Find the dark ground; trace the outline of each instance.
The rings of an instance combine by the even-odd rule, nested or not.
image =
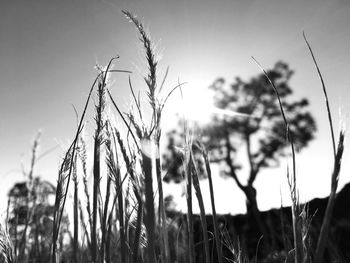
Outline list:
[[[268,238],[262,237],[254,217],[247,215],[218,215],[219,226],[222,234],[222,240],[224,254],[228,259],[223,262],[233,262],[232,250],[241,251],[243,256],[251,261],[257,258],[257,262],[285,262],[286,257],[289,259],[286,262],[293,262],[293,237],[291,207],[285,207],[281,209],[272,209],[267,211],[261,212],[261,216],[267,227],[269,234]],[[337,195],[330,231],[328,238],[328,244],[325,257],[325,262],[350,262],[350,184],[346,184]],[[329,198],[316,198],[305,204],[305,215],[309,222],[308,234],[306,238],[306,250],[311,258],[315,250],[320,228]],[[199,215],[195,215],[195,220],[194,232],[195,230],[196,256],[197,262],[204,262],[203,246],[201,245],[202,235],[201,224]],[[175,218],[180,221],[186,220],[186,215],[181,215],[176,212],[169,212],[169,216]],[[208,231],[213,233],[212,215],[207,215]],[[215,244],[211,238],[212,262],[216,262],[216,257]]]

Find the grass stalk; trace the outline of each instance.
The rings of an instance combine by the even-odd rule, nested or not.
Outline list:
[[[69,187],[73,164],[73,159],[74,157],[79,136],[83,126],[83,122],[87,109],[92,93],[96,83],[100,77],[101,72],[95,79],[91,87],[87,98],[85,104],[78,127],[76,133],[75,137],[71,145],[67,151],[62,163],[59,173],[57,185],[56,189],[60,189],[60,191],[56,190],[55,207],[54,219],[53,226],[52,259],[52,263],[57,263],[57,240],[64,209]],[[107,69],[107,73],[113,60],[118,58],[116,56],[110,60]],[[66,173],[65,177],[62,173]],[[63,185],[65,182],[65,186]]]
[[[195,261],[194,239],[194,228],[193,215],[192,194],[192,175],[191,177],[192,169],[192,162],[189,154],[186,151],[184,165],[185,167],[184,172],[185,170],[186,184],[186,190],[187,214],[187,227],[188,241],[187,239],[188,245],[187,243],[188,251],[188,262],[190,263],[194,263]],[[187,133],[186,124],[185,127],[186,140],[189,139],[189,135]],[[187,146],[188,142],[186,142]]]
[[[334,208],[336,197],[336,193],[337,189],[340,170],[341,166],[341,162],[344,148],[344,133],[345,132],[341,131],[339,137],[335,161],[333,170],[331,188],[331,194],[330,194],[320,232],[319,238],[318,239],[314,262],[320,263],[324,261],[323,257],[327,242],[328,238],[328,234],[330,229],[330,225]]]
[[[84,213],[82,207],[80,200],[78,202],[79,209],[80,221],[81,228],[84,233],[84,235],[87,241],[88,248],[91,254],[91,242],[89,237],[89,233],[87,229],[87,225],[85,223]]]
[[[312,49],[306,37],[305,32],[303,32],[303,37],[306,43],[313,60],[315,66],[321,82],[324,95],[325,99],[326,106],[328,117],[331,134],[331,137],[333,149],[334,159],[336,159],[337,150],[336,148],[335,137],[334,132],[332,119],[328,96],[325,84],[323,78]]]
[[[102,132],[104,128],[103,114],[105,106],[106,100],[105,95],[107,82],[106,84],[107,75],[111,66],[112,59],[107,66],[105,71],[101,71],[100,77],[98,83],[98,88],[97,92],[98,100],[98,104],[95,106],[96,110],[96,115],[95,119],[96,123],[96,127],[94,139],[94,150],[93,173],[93,196],[92,219],[92,229],[91,233],[92,251],[92,258],[93,262],[98,262],[97,245],[97,211],[101,212],[103,211],[98,210],[98,197],[100,197],[100,182],[101,178],[100,171],[100,165],[101,145],[103,142],[103,136]],[[102,212],[100,216],[102,217]]]
[[[124,214],[125,214],[124,210],[123,189],[122,185],[124,180],[121,179],[120,168],[119,170],[118,164],[117,153],[116,156],[116,162],[111,154],[107,162],[109,171],[113,177],[115,186],[115,190],[116,198],[118,205],[118,209],[117,218],[119,222],[120,239],[121,245],[121,263],[125,263],[127,259],[127,242],[125,234]],[[125,149],[119,133],[115,128],[112,136],[114,145],[116,145],[115,137],[117,138],[120,148],[120,150],[125,158],[123,159],[127,158]],[[128,164],[126,160],[127,166]]]
[[[112,181],[113,173],[110,169],[110,164],[113,165],[114,163],[114,153],[112,148],[111,139],[111,130],[109,122],[107,120],[105,125],[106,129],[106,136],[105,143],[107,152],[106,155],[106,161],[108,169],[107,179],[106,186],[106,192],[105,199],[102,216],[101,221],[102,242],[100,250],[101,250],[101,260],[105,262],[105,257],[107,229],[108,221],[109,218],[108,211],[110,195],[111,181]]]
[[[306,43],[313,60],[315,66],[320,79],[325,99],[330,129],[331,133],[331,137],[333,149],[334,159],[334,166],[332,175],[331,180],[331,190],[327,205],[326,210],[322,224],[317,244],[314,261],[318,263],[323,262],[323,257],[327,242],[330,225],[335,203],[336,192],[337,190],[342,157],[344,148],[344,132],[345,131],[341,130],[339,135],[338,146],[336,147],[334,131],[329,101],[325,84],[320,70],[312,49],[310,44],[307,39],[305,34],[303,31],[303,37]]]
[[[33,178],[35,163],[36,163],[38,146],[39,146],[39,141],[41,134],[39,131],[34,141],[32,148],[32,155],[30,169],[28,173],[28,195],[26,198],[26,203],[27,209],[24,229],[22,233],[20,242],[19,243],[19,254],[18,256],[19,260],[25,260],[25,250],[27,242],[27,230],[29,226],[30,221],[32,221],[32,218],[34,213],[36,202],[36,186],[34,183],[34,176]]]
[[[136,188],[134,188],[134,193],[136,197],[138,205],[137,210],[137,214],[136,223],[134,240],[133,244],[132,255],[132,262],[135,263],[140,262],[138,261],[139,255],[139,250],[141,234],[142,227],[143,213],[143,204],[141,196]]]
[[[203,198],[202,194],[198,177],[198,170],[195,159],[194,158],[192,148],[192,144],[190,144],[189,153],[190,157],[189,155],[190,160],[192,163],[192,174],[193,184],[197,198],[200,210],[201,223],[202,227],[203,238],[204,248],[204,253],[205,261],[206,263],[210,263],[210,257],[209,242],[207,225],[206,216]]]
[[[125,233],[124,214],[124,207],[123,192],[121,186],[121,177],[119,172],[117,176],[117,181],[118,187],[120,190],[119,194],[118,192],[117,194],[118,198],[118,211],[119,219],[118,217],[119,224],[119,228],[121,244],[121,261],[122,263],[126,262],[127,254],[127,243]]]
[[[147,251],[148,263],[156,262],[155,251],[155,220],[154,197],[153,185],[152,170],[152,159],[148,156],[147,156],[143,150],[142,155],[142,168],[144,175],[145,181],[144,179],[145,185],[145,204],[146,214],[144,218],[144,222],[146,227],[147,235]]]
[[[81,136],[79,141],[80,143],[80,145],[78,153],[79,156],[82,164],[83,178],[83,182],[84,192],[86,200],[86,209],[88,216],[88,222],[90,231],[91,233],[92,225],[92,215],[90,201],[90,197],[88,185],[87,165],[87,160],[86,143],[82,136]]]
[[[134,173],[134,167],[133,169],[134,164],[131,162],[129,157],[128,157],[126,149],[122,140],[119,132],[115,129],[115,137],[113,135],[114,143],[116,146],[116,142],[115,138],[116,137],[119,147],[120,151],[121,152],[126,165],[127,171],[130,176],[131,180],[133,184],[133,191],[137,201],[137,212],[135,232],[134,240],[132,246],[132,261],[133,263],[137,263],[139,258],[139,252],[141,233],[142,229],[143,213],[143,203],[140,191],[137,187],[137,182],[136,177]]]
[[[56,192],[54,216],[53,229],[52,253],[52,263],[59,262],[59,257],[57,249],[57,242],[59,234],[60,225],[63,213],[63,208],[65,203],[66,195],[67,197],[67,192],[65,188],[68,184],[67,180],[69,180],[69,176],[71,169],[73,160],[71,156],[74,153],[72,149],[73,145],[71,145],[66,154],[65,158],[62,163],[59,172],[57,181]]]
[[[146,83],[149,91],[147,93],[152,111],[152,116],[151,123],[148,130],[144,133],[138,132],[139,138],[142,141],[150,142],[152,148],[154,149],[159,143],[161,133],[159,128],[161,115],[161,111],[157,98],[156,100],[157,74],[157,62],[152,43],[149,36],[146,32],[143,26],[136,17],[129,12],[123,11],[124,15],[135,25],[140,35],[140,39],[144,47],[148,68],[148,75],[144,77]],[[142,164],[145,186],[145,202],[146,216],[144,217],[147,234],[148,245],[147,246],[147,255],[149,263],[156,261],[155,250],[155,218],[153,180],[153,166],[156,165],[156,157],[153,152],[150,157],[144,150],[141,152]],[[163,231],[163,247],[162,253],[167,253],[166,250],[167,245],[164,242],[166,235]],[[134,127],[138,130],[136,123],[133,122]],[[155,176],[161,176],[159,173]],[[160,189],[162,186],[157,185]],[[158,167],[154,167],[156,171]],[[132,118],[130,118],[131,122]]]
[[[121,262],[126,262],[128,248],[127,250],[127,242],[125,234],[124,214],[124,207],[123,190],[121,185],[122,183],[120,173],[119,171],[117,175],[117,179],[118,189],[121,190],[117,193],[118,199],[118,211],[119,219],[118,217],[119,225],[120,238],[121,250]]]
[[[291,148],[292,158],[292,164],[293,170],[292,177],[290,181],[292,200],[292,208],[293,230],[294,241],[295,255],[295,263],[302,263],[305,257],[304,256],[303,244],[301,219],[300,216],[300,212],[299,200],[297,196],[296,183],[296,165],[295,150],[293,140],[293,136],[289,129],[289,124],[284,111],[282,102],[278,91],[275,85],[265,70],[254,57],[252,57],[265,76],[269,82],[275,93],[279,104],[281,113],[286,129],[286,136]],[[289,171],[287,174],[289,178]]]
[[[106,193],[104,206],[103,211],[102,224],[101,229],[102,235],[101,254],[101,258],[102,260],[106,260],[105,257],[105,252],[107,244],[107,235],[108,217],[108,210],[110,195],[111,182],[111,178],[108,174],[106,186]]]
[[[73,261],[74,263],[78,263],[78,257],[79,247],[78,240],[79,230],[78,226],[79,222],[78,213],[78,187],[77,168],[77,156],[76,154],[74,159],[73,174],[74,189],[73,206],[73,254]]]
[[[114,201],[110,212],[108,218],[107,230],[106,239],[106,246],[105,250],[106,256],[105,255],[106,261],[106,263],[110,263],[111,261],[111,246],[112,230],[112,226],[113,214],[115,201]]]
[[[218,259],[218,262],[220,263],[224,262],[221,260],[223,259],[221,241],[220,242],[219,231],[218,223],[215,205],[214,194],[213,186],[212,177],[209,159],[208,154],[205,149],[204,146],[201,146],[201,151],[205,162],[206,172],[207,172],[209,185],[211,202],[214,230],[214,234]]]
[[[94,107],[96,107],[96,118],[95,116],[96,123],[96,127],[94,139],[93,179],[93,195],[92,218],[92,230],[91,234],[92,250],[92,262],[98,262],[97,247],[97,225],[98,203],[98,198],[100,194],[100,182],[101,178],[100,171],[100,165],[101,145],[103,142],[103,136],[102,132],[104,127],[103,118],[103,114],[105,106],[105,89],[106,85],[105,80],[105,76],[102,75],[98,83],[98,89],[97,93],[98,99],[98,104]],[[103,261],[103,258],[100,259]]]
[[[131,162],[124,144],[119,132],[115,129],[115,134],[116,140],[119,146],[120,151],[122,154],[124,161],[126,165],[127,172],[133,185],[133,191],[136,198],[138,207],[137,210],[137,221],[135,233],[135,236],[132,249],[132,260],[133,262],[137,262],[139,253],[138,252],[140,243],[142,223],[143,217],[143,203],[141,195],[141,191],[137,188],[137,179],[134,170],[134,162]],[[124,180],[124,179],[119,183],[120,187],[121,187]],[[121,202],[122,198],[121,196],[120,200]],[[125,246],[125,250],[126,252],[126,248]]]
[[[162,237],[162,243],[163,243],[161,247],[162,249],[162,253],[164,256],[163,262],[169,262],[169,247],[168,234],[166,217],[163,193],[163,182],[161,168],[160,157],[156,155],[156,171],[158,187],[159,195],[159,222],[161,223]],[[156,151],[160,151],[159,141],[157,141],[156,144]]]

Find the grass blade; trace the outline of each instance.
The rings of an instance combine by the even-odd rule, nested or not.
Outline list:
[[[327,243],[331,220],[334,208],[339,175],[341,166],[341,162],[344,148],[344,133],[345,132],[341,131],[339,136],[339,140],[336,155],[332,177],[331,193],[329,197],[325,214],[322,224],[319,237],[318,239],[314,262],[320,263],[325,261],[323,256],[325,248]]]
[[[303,243],[302,234],[301,227],[302,229],[301,223],[299,201],[296,191],[296,162],[294,145],[293,141],[293,137],[289,129],[289,124],[284,111],[282,102],[278,91],[275,85],[265,70],[256,59],[252,57],[255,62],[262,71],[265,76],[269,82],[275,93],[279,104],[281,113],[286,129],[287,140],[290,144],[292,155],[292,162],[293,170],[292,179],[290,183],[292,191],[291,190],[293,206],[292,204],[293,229],[294,240],[295,254],[295,263],[302,263],[304,258]]]
[[[202,227],[203,238],[204,246],[204,253],[205,261],[206,263],[210,263],[209,241],[208,234],[206,217],[204,203],[202,195],[198,177],[198,169],[194,157],[192,149],[192,145],[190,145],[191,148],[189,149],[190,153],[189,152],[190,158],[191,163],[192,161],[192,172],[193,184],[197,198],[200,210],[201,223]]]
[[[218,258],[218,262],[220,263],[224,262],[221,260],[223,259],[222,250],[221,244],[219,236],[219,230],[215,205],[214,194],[212,178],[210,165],[208,155],[203,145],[199,148],[201,148],[202,155],[204,159],[205,163],[206,171],[207,172],[209,185],[211,202],[212,208],[212,212],[214,229],[214,233],[216,246]]]
[[[328,116],[330,126],[332,141],[333,150],[334,158],[336,158],[336,146],[334,133],[332,120],[330,108],[329,103],[328,96],[324,81],[315,57],[311,47],[306,37],[305,32],[303,32],[303,37],[307,45],[313,60],[315,66],[317,70],[322,86],[325,99]]]

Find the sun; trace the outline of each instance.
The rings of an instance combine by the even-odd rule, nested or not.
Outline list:
[[[164,113],[166,123],[173,122],[173,118],[183,118],[189,122],[194,122],[200,124],[204,124],[209,123],[214,112],[214,108],[213,93],[207,88],[197,88],[183,87],[183,88],[172,95],[171,99],[169,99],[165,108],[166,110]]]
[[[178,123],[179,118],[184,119],[191,124],[191,123],[201,125],[209,124],[212,120],[213,116],[217,116],[221,119],[229,118],[244,118],[255,117],[241,113],[226,109],[221,109],[215,106],[214,99],[214,91],[207,88],[196,87],[192,88],[185,87],[180,91],[173,94],[171,99],[169,99],[165,108],[164,116],[163,121],[163,126],[166,128],[174,128]]]
[[[190,89],[191,88],[184,90],[183,95],[183,105],[182,112],[184,117],[189,121],[196,122],[200,124],[204,124],[210,122],[212,116],[214,112],[213,110],[214,108],[213,93],[207,88],[196,88]]]

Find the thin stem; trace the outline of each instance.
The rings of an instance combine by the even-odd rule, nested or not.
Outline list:
[[[298,200],[296,197],[296,189],[292,198],[293,200],[292,210],[293,218],[293,232],[294,236],[295,256],[295,263],[302,263],[304,258],[303,243],[301,231],[300,210],[298,204]],[[296,166],[295,151],[294,146],[293,137],[289,129],[289,124],[284,111],[282,102],[278,91],[274,83],[268,75],[264,68],[260,64],[254,57],[252,57],[255,62],[262,71],[272,87],[277,97],[280,108],[281,113],[286,129],[287,138],[291,148],[292,156],[293,173],[292,178],[292,183],[295,190],[296,187]]]
[[[202,145],[201,149],[203,157],[205,162],[206,170],[208,177],[210,193],[211,202],[213,219],[214,231],[215,240],[217,252],[218,260],[219,263],[222,263],[223,261],[222,249],[220,240],[219,235],[219,230],[217,217],[215,205],[214,194],[213,186],[212,177],[209,159],[208,154],[205,149]]]
[[[316,68],[322,85],[323,91],[325,98],[326,105],[328,116],[330,126],[332,141],[334,158],[336,158],[336,146],[334,132],[333,128],[333,124],[331,114],[328,97],[327,92],[323,78],[318,65],[315,58],[314,54],[310,45],[306,37],[305,32],[303,32],[303,37],[307,45],[311,55]]]

